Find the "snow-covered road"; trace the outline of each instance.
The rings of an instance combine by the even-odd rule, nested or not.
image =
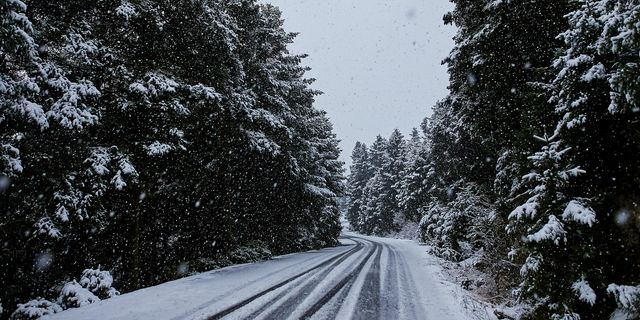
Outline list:
[[[438,265],[425,252],[424,248],[412,241],[360,236],[347,233],[341,239],[343,246],[277,257],[265,262],[235,266],[208,272],[140,290],[78,309],[72,309],[56,315],[54,319],[80,320],[89,319],[206,319],[419,319],[442,320],[467,318],[456,299],[455,286],[442,280]]]

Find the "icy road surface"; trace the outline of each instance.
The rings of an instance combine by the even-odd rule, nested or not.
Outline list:
[[[71,309],[56,315],[53,319],[79,320],[94,319],[142,319],[146,320],[167,319],[365,319],[426,319],[430,320],[467,319],[456,298],[455,286],[441,279],[439,266],[425,253],[425,249],[412,241],[360,236],[347,233],[341,239],[343,246],[278,257],[266,262],[234,266],[189,277],[133,292],[78,309]]]

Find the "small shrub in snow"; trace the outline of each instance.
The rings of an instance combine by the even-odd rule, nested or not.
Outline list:
[[[178,266],[177,273],[180,276],[186,276],[221,268],[237,264],[249,263],[262,261],[270,259],[272,256],[272,252],[267,247],[265,243],[259,241],[255,241],[246,245],[238,247],[226,255],[214,258],[202,258],[183,263]]]
[[[245,246],[240,247],[236,249],[229,254],[229,258],[231,262],[236,263],[245,263],[261,261],[271,258],[272,254],[267,248],[265,244],[260,242],[256,242]]]
[[[79,282],[81,286],[87,289],[100,298],[105,299],[113,297],[120,294],[116,289],[112,287],[113,283],[113,278],[108,270],[106,271],[98,269],[85,269],[83,273]]]
[[[18,308],[11,316],[11,320],[32,320],[39,319],[43,317],[52,315],[63,310],[61,306],[53,302],[44,299],[38,298],[23,304],[18,304]]]
[[[59,296],[58,301],[65,309],[81,307],[101,300],[110,298],[120,294],[116,289],[112,287],[113,279],[109,272],[98,269],[85,269],[79,281],[74,280],[65,284]]]
[[[431,254],[453,261],[460,261],[468,258],[481,248],[493,245],[492,243],[486,243],[486,233],[489,232],[494,219],[493,208],[481,193],[477,186],[473,184],[465,184],[451,191],[451,201],[443,203],[435,199],[421,210],[424,214],[420,224],[420,237],[422,241],[432,244],[429,250]]]
[[[63,288],[58,299],[59,302],[65,309],[82,307],[101,300],[97,296],[74,280],[73,281],[66,283]]]

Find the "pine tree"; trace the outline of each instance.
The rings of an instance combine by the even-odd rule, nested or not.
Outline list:
[[[309,233],[313,234],[313,240],[308,247],[322,247],[336,245],[341,229],[339,218],[338,201],[345,191],[343,172],[343,162],[338,160],[340,151],[336,137],[332,132],[332,125],[329,121],[324,111],[317,111],[309,120],[308,128],[313,128],[315,132],[312,136],[311,145],[312,159],[309,159],[308,165],[310,165],[308,181],[304,186],[311,197],[309,205],[312,210],[309,217],[310,223],[306,224]]]
[[[519,288],[519,294],[532,300],[534,308],[530,313],[536,317],[561,318],[571,318],[580,317],[576,310],[579,298],[583,302],[591,305],[595,304],[595,294],[584,271],[585,265],[583,259],[594,256],[593,247],[582,241],[580,234],[587,233],[596,221],[596,216],[587,199],[575,199],[567,198],[566,192],[571,188],[572,180],[585,172],[580,168],[571,166],[567,159],[570,148],[564,148],[555,136],[538,139],[545,143],[541,151],[530,157],[534,170],[522,179],[531,186],[528,192],[522,196],[528,197],[525,203],[517,207],[509,216],[511,223],[508,229],[516,238],[522,239],[509,255],[523,262],[519,273],[524,279]],[[575,297],[560,284],[569,284],[573,282],[580,285]],[[583,256],[567,256],[568,252],[582,251]]]
[[[452,125],[459,135],[457,144],[463,144],[463,155],[471,168],[462,175],[469,181],[490,190],[495,179],[495,167],[497,159],[506,152],[533,151],[531,135],[536,134],[541,123],[553,123],[552,108],[542,86],[533,84],[541,82],[546,84],[551,76],[550,66],[560,42],[555,39],[566,24],[564,16],[568,11],[567,1],[538,1],[534,3],[495,1],[488,4],[483,1],[455,1],[457,9],[447,18],[460,29],[456,38],[456,46],[447,60],[451,77],[451,107],[457,119]]]
[[[10,127],[6,122],[13,121],[19,124],[26,123],[32,123],[37,128],[45,129],[49,126],[44,107],[37,103],[39,99],[40,89],[38,82],[42,83],[46,78],[36,44],[31,35],[33,31],[31,21],[25,16],[26,6],[22,1],[4,0],[0,4],[2,19],[0,26],[0,35],[3,40],[0,53],[2,57],[2,73],[0,77],[0,104],[2,112],[0,119],[3,126],[2,145],[2,174],[7,175],[22,172],[22,166],[19,159],[19,150],[10,144],[13,136],[20,133],[7,131]]]
[[[398,187],[398,196],[397,194],[398,203],[405,217],[408,221],[417,222],[421,220],[423,213],[421,209],[429,202],[429,194],[431,190],[429,176],[432,172],[429,160],[430,154],[430,150],[429,137],[424,142],[417,129],[414,128],[407,147],[407,157]]]
[[[352,152],[352,164],[350,168],[350,173],[348,183],[348,189],[347,193],[349,198],[349,203],[346,214],[346,217],[353,231],[354,230],[361,230],[361,216],[364,205],[364,190],[367,183],[372,177],[373,173],[369,164],[368,149],[366,145],[358,141],[355,146]]]
[[[549,102],[548,83],[553,76],[551,64],[562,43],[556,37],[566,26],[565,14],[573,7],[570,1],[515,2],[509,1],[454,1],[455,9],[445,17],[445,22],[458,26],[454,49],[446,60],[450,76],[450,95],[434,107],[434,115],[430,124],[430,145],[429,174],[421,174],[430,180],[431,191],[427,206],[420,209],[425,215],[422,221],[423,234],[447,252],[453,251],[452,257],[459,258],[461,251],[484,250],[488,264],[496,267],[488,269],[502,285],[516,280],[510,267],[501,261],[511,241],[504,233],[508,215],[514,207],[511,200],[525,188],[519,178],[530,170],[527,157],[538,149],[532,136],[541,130],[552,130],[557,117],[553,112],[553,103]],[[448,241],[435,241],[445,229]],[[460,244],[472,246],[473,250],[463,250]],[[492,237],[479,236],[485,232]]]
[[[368,234],[384,235],[397,229],[396,217],[399,215],[396,194],[395,185],[398,181],[400,173],[402,169],[402,159],[404,152],[404,141],[399,131],[395,131],[391,137],[392,141],[385,139],[380,136],[377,137],[375,142],[371,146],[369,152],[369,160],[373,175],[366,184],[363,193],[363,205],[359,223],[360,227],[359,231]]]
[[[531,256],[529,266],[538,264],[541,274],[553,263],[566,265],[553,280],[557,284],[551,288],[544,284],[544,275],[526,276],[521,290],[540,297],[549,297],[544,304],[554,303],[556,309],[539,306],[532,311],[532,317],[571,315],[582,318],[593,319],[612,317],[631,319],[637,317],[638,285],[638,255],[637,246],[639,235],[627,222],[636,215],[635,199],[637,193],[638,159],[626,155],[638,153],[637,134],[637,114],[633,111],[637,104],[637,86],[628,80],[638,76],[638,57],[631,58],[638,50],[638,40],[628,35],[638,31],[636,26],[639,4],[625,1],[587,1],[569,15],[570,28],[560,36],[566,42],[566,48],[555,63],[558,73],[552,84],[554,101],[559,119],[554,136],[555,140],[543,149],[542,153],[560,149],[555,145],[562,144],[571,150],[559,153],[554,161],[562,161],[570,168],[580,168],[582,174],[568,186],[562,179],[550,180],[544,184],[549,193],[556,189],[562,197],[549,205],[535,205],[536,201],[530,201],[518,208],[530,206],[536,209],[540,206],[545,214],[553,213],[558,221],[560,211],[564,221],[556,224],[566,243],[560,242],[562,251],[536,246],[524,250]],[[557,286],[572,287],[572,293],[558,292]],[[539,187],[530,190],[545,191]]]
[[[413,128],[409,139],[406,144],[406,153],[405,151],[406,157],[405,166],[406,168],[407,164],[413,163],[425,146],[425,142],[421,136],[417,128]],[[428,119],[425,119],[424,121],[428,121]]]
[[[401,187],[400,181],[401,183],[402,174],[405,170],[405,165],[407,161],[407,152],[408,148],[404,137],[398,129],[395,129],[390,136],[388,140],[388,152],[390,159],[387,167],[383,167],[383,170],[389,178],[390,187],[385,201],[387,205],[384,209],[394,215],[394,223],[398,224],[402,224],[405,218],[404,214],[401,210],[398,199],[398,194]]]
[[[72,74],[65,69],[65,62],[49,54],[49,46],[37,46],[45,41],[31,36],[34,26],[24,14],[26,7],[21,1],[6,1],[1,5],[7,18],[3,20],[2,34],[12,41],[3,42],[2,88],[8,90],[2,96],[2,137],[3,153],[4,164],[12,177],[9,191],[1,195],[3,204],[3,229],[8,230],[1,235],[7,244],[2,260],[8,263],[0,281],[8,290],[9,299],[1,299],[13,303],[15,298],[24,296],[28,292],[46,292],[46,285],[63,274],[64,262],[46,270],[28,269],[21,271],[23,266],[30,265],[40,257],[51,256],[50,252],[67,249],[65,243],[83,243],[92,227],[100,221],[101,213],[89,214],[91,210],[99,208],[96,201],[104,191],[98,186],[89,185],[85,178],[94,174],[87,169],[88,153],[85,137],[89,128],[95,127],[99,118],[95,103],[102,94],[91,81]],[[76,53],[74,46],[57,52],[61,55]],[[13,287],[21,283],[19,290]]]
[[[380,229],[385,225],[390,225],[393,220],[392,216],[384,215],[379,209],[381,206],[380,199],[382,199],[382,193],[385,192],[383,178],[381,172],[383,166],[389,163],[389,157],[387,151],[387,140],[378,134],[373,144],[369,147],[368,154],[368,165],[371,172],[371,176],[365,183],[362,193],[362,201],[360,205],[360,209],[358,225],[358,231],[367,234],[381,234],[387,230]]]

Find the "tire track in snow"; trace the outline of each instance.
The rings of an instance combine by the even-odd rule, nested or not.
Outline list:
[[[230,294],[239,290],[245,287],[262,281],[265,279],[281,273],[286,270],[296,267],[296,265],[290,265],[271,272],[258,279],[249,282],[239,287],[236,287],[192,309],[188,312],[177,317],[172,318],[171,320],[178,320],[189,319],[200,312],[204,310],[216,302],[220,300],[220,297]],[[304,264],[316,260],[320,260],[318,256],[312,256],[300,263]],[[215,270],[211,273],[220,273],[222,270]],[[343,252],[336,254],[338,255],[347,253],[350,249]],[[351,239],[351,237],[342,237],[340,238]],[[314,262],[308,264],[312,266]],[[207,319],[209,317],[204,317]]]
[[[299,286],[284,291],[280,293],[272,300],[268,303],[264,305],[247,317],[247,319],[255,319],[262,316],[267,319],[284,319],[290,314],[294,312],[295,308],[306,298],[311,294],[314,289],[317,288],[336,267],[344,262],[344,261],[364,248],[364,244],[362,242],[349,238],[357,243],[357,249],[350,252],[325,268],[311,275],[306,281],[302,281]],[[268,312],[267,316],[261,315],[266,311]],[[275,310],[268,310],[275,305]]]
[[[398,265],[399,277],[397,282],[399,287],[398,294],[399,299],[403,302],[399,304],[399,316],[403,319],[418,319],[426,314],[420,304],[409,304],[408,301],[421,301],[423,297],[420,297],[419,291],[414,283],[412,275],[405,257],[401,254],[399,254]]]
[[[348,254],[354,250],[356,250],[356,246],[353,248],[347,251],[334,256],[309,269],[306,270],[296,275],[278,283],[262,291],[255,294],[248,298],[220,311],[206,319],[210,320],[215,320],[220,319],[226,316],[243,307],[262,296],[279,288],[315,270],[327,265],[345,255]]]
[[[314,304],[306,310],[300,318],[303,319],[307,319],[311,317],[319,310],[328,302],[339,292],[346,286],[345,290],[350,290],[354,283],[357,277],[362,271],[367,263],[376,251],[382,250],[381,244],[377,242],[371,241],[374,245],[373,249],[369,251],[369,252],[356,268],[346,276],[334,286],[327,292]]]
[[[361,276],[357,275],[352,281],[349,285],[346,285],[341,289],[332,297],[316,311],[316,313],[311,316],[310,319],[318,320],[339,319],[338,314],[341,310],[347,298],[351,293],[353,287],[353,283]],[[358,238],[360,240],[364,240],[375,246],[373,241],[368,239]]]
[[[421,308],[409,302],[416,299],[417,289],[412,281],[411,273],[403,256],[388,244],[357,237],[347,237],[356,242],[354,248],[332,257],[309,269],[285,280],[238,303],[221,311],[206,319],[221,319],[260,301],[257,309],[246,315],[237,315],[238,319],[336,319],[339,313],[344,315],[342,308],[353,309],[347,311],[352,319],[394,319],[399,318],[414,319],[422,316]],[[344,265],[346,260],[370,245],[371,249],[351,263],[359,263],[350,272],[336,283],[330,275]],[[314,295],[314,291],[324,290],[323,285],[328,286],[322,295]],[[272,299],[265,295],[278,292]],[[326,281],[333,281],[334,285],[326,285]]]
[[[380,275],[381,266],[380,262],[383,249],[385,246],[381,245],[374,259],[372,266],[368,271],[364,280],[363,286],[361,287],[354,314],[354,319],[361,319],[366,320],[379,318],[380,313],[381,289],[381,273]]]
[[[398,272],[398,259],[395,249],[387,244],[384,244],[387,250],[387,263],[385,267],[385,274],[384,281],[382,281],[381,292],[381,311],[379,319],[392,319],[397,318],[400,313],[399,300],[399,287],[398,283],[399,279]]]

